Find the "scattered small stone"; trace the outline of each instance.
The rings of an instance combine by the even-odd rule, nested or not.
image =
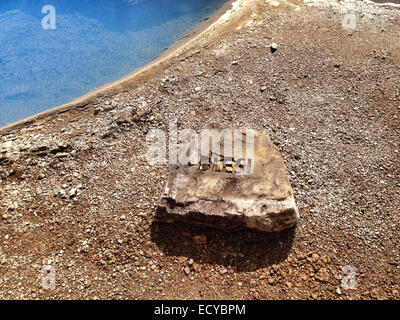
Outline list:
[[[72,188],[69,192],[69,197],[72,198],[76,196],[77,194],[77,189],[76,188]]]
[[[270,46],[271,52],[275,52],[277,50],[278,46],[278,44],[276,43],[272,43]]]
[[[59,153],[58,152],[55,156],[55,157],[61,159],[59,158],[63,158],[68,157],[69,153],[63,152]]]
[[[370,291],[370,296],[373,298],[378,299],[379,297],[379,293],[377,288],[375,288]]]
[[[190,275],[190,271],[191,272],[189,267],[185,267],[184,269],[184,273],[188,276]]]
[[[311,257],[311,261],[314,262],[318,261],[318,260],[320,256],[318,254],[314,253],[313,253]]]
[[[318,299],[318,295],[316,293],[312,293],[311,296],[314,300]]]
[[[329,282],[330,276],[329,278],[329,274],[326,268],[321,268],[317,273],[315,276],[316,279],[321,281],[322,282]]]

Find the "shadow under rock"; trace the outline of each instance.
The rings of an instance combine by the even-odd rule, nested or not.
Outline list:
[[[166,223],[157,223],[153,222],[151,226],[151,233],[152,241],[168,256],[183,256],[192,259],[198,263],[203,263],[234,267],[238,272],[254,271],[261,268],[284,261],[288,256],[291,249],[296,227],[289,228],[280,232],[272,233],[266,233],[249,230],[233,232],[227,232],[214,228],[187,224],[182,222]]]

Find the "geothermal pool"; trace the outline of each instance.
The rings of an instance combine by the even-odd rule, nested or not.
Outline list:
[[[218,10],[226,0],[47,0],[0,0],[0,127],[35,114],[71,101],[95,88],[119,79],[136,69],[150,62],[197,24]]]

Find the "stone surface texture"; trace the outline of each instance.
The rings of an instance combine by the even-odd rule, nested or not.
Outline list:
[[[286,174],[286,167],[277,147],[273,143],[267,134],[261,134],[249,129],[241,129],[243,134],[237,138],[242,140],[243,152],[245,151],[246,134],[254,137],[254,159],[252,170],[246,171],[250,168],[240,169],[238,162],[224,154],[219,156],[220,161],[211,160],[209,166],[201,163],[184,165],[172,165],[164,194],[161,199],[156,215],[156,221],[172,222],[176,220],[207,225],[227,230],[237,230],[249,228],[270,232],[280,231],[293,225],[299,220],[299,215],[292,189]],[[242,161],[241,166],[251,166],[248,161]],[[250,174],[236,174],[243,171]],[[217,130],[227,129],[218,126]],[[223,154],[223,145],[221,141],[221,149]],[[213,155],[210,159],[216,159]],[[205,155],[198,152],[203,157]],[[179,151],[183,151],[184,147]]]

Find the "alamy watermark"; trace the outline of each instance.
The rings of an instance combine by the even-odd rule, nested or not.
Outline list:
[[[149,145],[146,155],[147,162],[152,165],[163,164],[168,163],[167,154],[167,143],[168,147],[169,164],[174,165],[198,165],[201,171],[210,170],[220,172],[227,172],[242,175],[248,175],[253,172],[254,164],[254,131],[249,129],[213,128],[207,128],[202,130],[199,134],[192,129],[183,129],[178,132],[176,121],[171,121],[169,124],[168,136],[162,129],[153,129],[148,132],[146,139]],[[178,150],[178,142],[182,144]]]
[[[357,285],[356,280],[356,269],[354,266],[350,265],[345,265],[347,266],[343,266],[341,271],[343,276],[341,283],[341,287],[346,290],[352,289],[356,289]]]
[[[347,12],[343,17],[341,23],[342,23],[342,27],[347,30],[355,30],[357,25],[357,16],[355,12]]]
[[[56,29],[56,10],[54,6],[50,5],[44,5],[42,9],[42,14],[46,14],[45,15],[42,19],[42,28],[47,30],[50,29]]]
[[[41,284],[43,289],[48,290],[54,290],[56,285],[56,276],[55,267],[50,265],[45,265],[42,269],[42,280]]]

